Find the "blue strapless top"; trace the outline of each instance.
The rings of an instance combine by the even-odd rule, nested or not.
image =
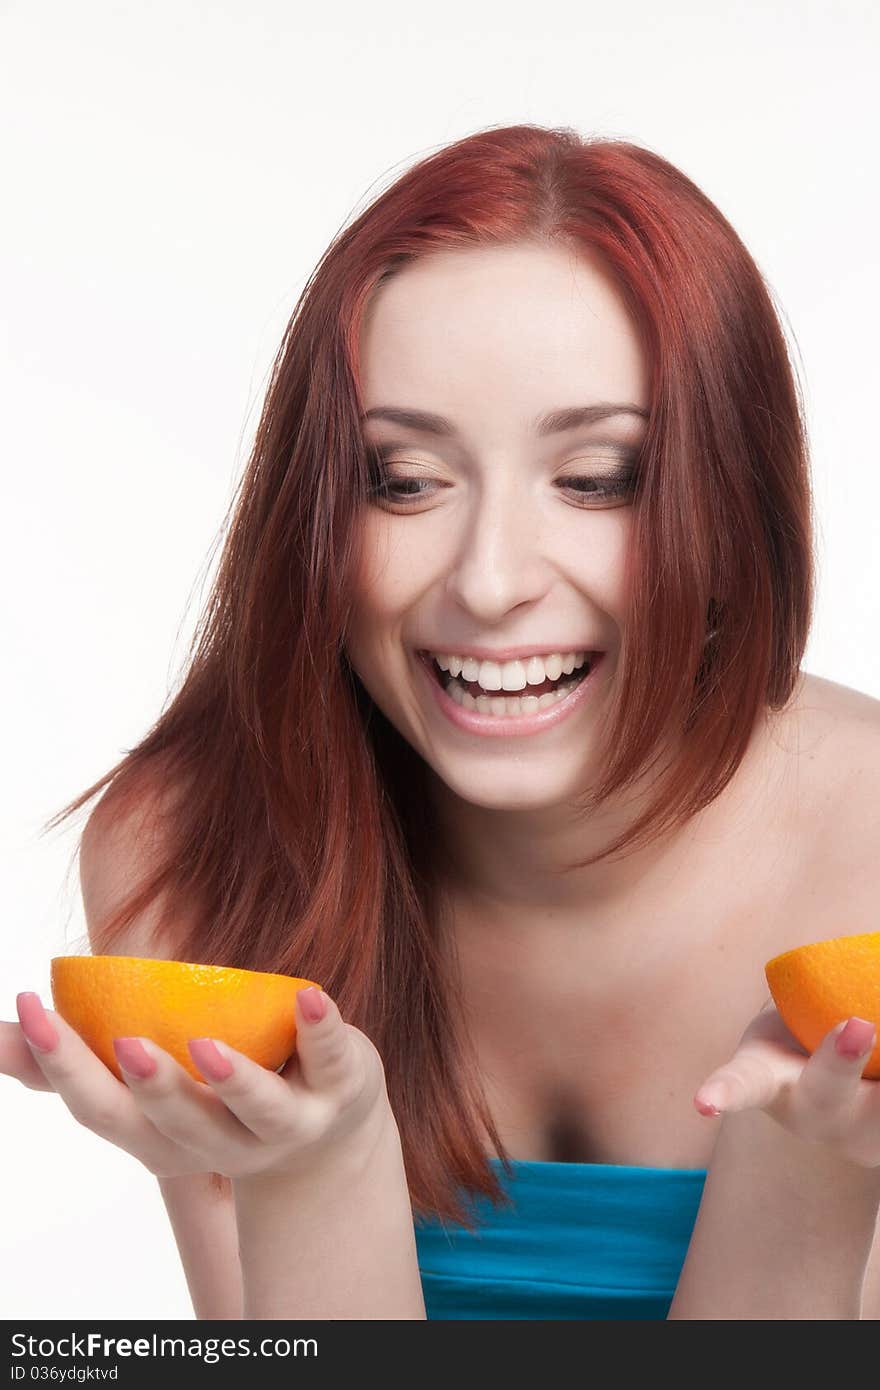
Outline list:
[[[660,1168],[602,1164],[513,1160],[509,1179],[499,1158],[489,1158],[503,1191],[513,1198],[514,1206],[494,1206],[487,1196],[464,1194],[468,1207],[480,1223],[475,1230],[419,1216],[414,1223],[420,1272],[428,1319],[546,1319],[550,1320],[665,1319],[679,1278],[700,1203],[707,1170]]]

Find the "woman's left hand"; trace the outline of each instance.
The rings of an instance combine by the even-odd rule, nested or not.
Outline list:
[[[847,1160],[867,1168],[880,1167],[880,1081],[862,1079],[861,1071],[875,1043],[876,1027],[860,1019],[842,1021],[827,1034],[813,1054],[808,1056],[789,1032],[771,999],[748,1025],[732,1058],[705,1078],[693,1097],[700,1114],[711,1115],[738,1112],[753,1108],[763,1110],[787,1130],[807,1142],[820,1144]]]

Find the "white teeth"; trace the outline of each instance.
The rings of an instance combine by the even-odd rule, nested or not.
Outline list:
[[[562,674],[568,675],[583,666],[587,658],[586,651],[558,653],[503,662],[483,661],[468,657],[463,658],[452,654],[430,654],[439,667],[454,677],[461,677],[463,681],[476,682],[486,690],[522,691],[529,685],[540,685],[547,679],[558,680]]]
[[[552,705],[569,694],[573,683],[567,683],[556,690],[546,693],[539,697],[527,696],[519,698],[479,696],[475,699],[469,692],[464,690],[457,680],[453,679],[447,688],[447,694],[458,704],[465,708],[487,715],[512,717],[531,715]]]

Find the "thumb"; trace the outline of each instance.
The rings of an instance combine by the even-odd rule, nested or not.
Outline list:
[[[297,1028],[296,1049],[302,1081],[313,1090],[325,1090],[337,1084],[352,1067],[351,1046],[348,1030],[334,1001],[316,985],[297,991],[295,1003]]]
[[[694,1104],[701,1114],[711,1116],[754,1108],[767,1108],[774,1102],[782,1087],[784,1077],[762,1050],[741,1045],[733,1059],[711,1073],[700,1086],[694,1096]]]

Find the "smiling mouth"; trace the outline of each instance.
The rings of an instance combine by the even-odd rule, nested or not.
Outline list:
[[[462,693],[470,695],[474,699],[483,698],[497,698],[518,699],[528,697],[540,698],[548,694],[567,694],[577,686],[590,672],[600,653],[589,652],[583,665],[569,675],[563,674],[555,680],[547,679],[536,685],[527,685],[521,690],[486,689],[477,682],[464,680],[461,676],[455,678],[447,671],[442,670],[428,652],[421,650],[418,654],[434,679],[447,693],[455,686]]]

